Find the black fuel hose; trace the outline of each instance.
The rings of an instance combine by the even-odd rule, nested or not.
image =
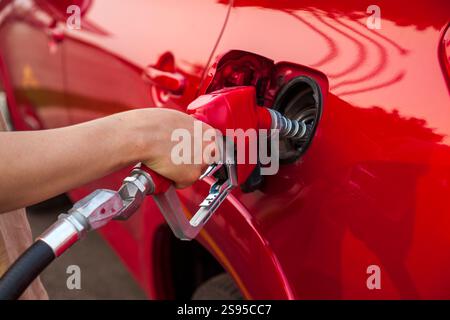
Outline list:
[[[55,255],[52,249],[48,244],[41,240],[38,240],[23,253],[10,267],[0,279],[0,300],[17,300],[28,287],[51,262],[55,259]]]

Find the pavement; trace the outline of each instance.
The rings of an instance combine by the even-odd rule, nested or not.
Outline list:
[[[86,238],[75,245],[52,263],[41,275],[41,279],[48,292],[50,299],[146,299],[145,295],[121,261],[108,245],[96,232],[92,232]],[[67,197],[61,196],[26,209],[34,237],[40,234],[55,221],[59,214],[68,210],[71,206],[70,202]],[[80,273],[80,289],[76,288],[78,283],[74,280],[78,269],[70,266],[78,266]]]

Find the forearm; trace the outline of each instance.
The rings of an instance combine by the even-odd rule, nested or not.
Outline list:
[[[127,165],[134,164],[142,158],[142,145],[141,132],[134,126],[133,113],[123,113],[78,125],[52,130],[20,132],[0,132],[0,212],[8,211],[12,209],[30,205],[64,192],[110,173]]]

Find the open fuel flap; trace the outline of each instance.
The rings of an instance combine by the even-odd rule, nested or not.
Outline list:
[[[249,52],[237,50],[232,50],[219,57],[208,71],[207,76],[200,90],[200,94],[212,92],[226,87],[245,86],[253,86],[256,90],[256,100],[259,105],[274,109],[290,119],[304,122],[307,126],[308,134],[302,139],[295,139],[280,137],[280,147],[279,156],[281,164],[292,163],[296,161],[306,152],[312,141],[322,114],[323,98],[323,93],[328,91],[328,83],[325,75],[318,71],[305,66],[288,62],[280,62],[276,63],[271,59]],[[244,192],[248,192],[259,188],[263,181],[263,177],[259,173],[259,167],[257,166],[245,185],[241,186]]]

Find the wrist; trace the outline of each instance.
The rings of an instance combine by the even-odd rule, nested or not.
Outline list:
[[[133,164],[142,161],[149,160],[153,157],[152,150],[154,146],[154,141],[159,135],[159,127],[156,116],[152,114],[153,109],[138,109],[122,113],[120,117],[121,124],[121,130],[118,130],[122,140],[122,145],[123,161],[128,164]]]
[[[110,134],[109,136],[110,152],[112,164],[114,170],[135,164],[141,160],[144,146],[143,145],[142,133],[138,128],[139,117],[135,117],[134,111],[123,112],[115,114],[104,119],[109,123],[105,126]]]

